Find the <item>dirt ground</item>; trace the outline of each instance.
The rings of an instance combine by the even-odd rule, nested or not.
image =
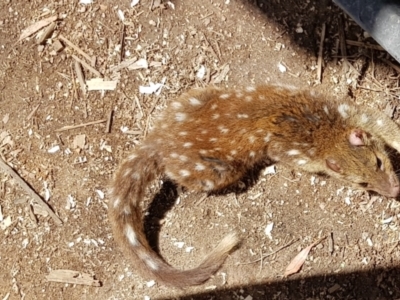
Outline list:
[[[354,190],[330,178],[299,172],[277,164],[275,175],[262,171],[259,179],[246,191],[206,197],[180,190],[164,184],[163,192],[153,205],[146,222],[149,236],[167,261],[179,268],[193,268],[227,232],[238,231],[242,239],[241,247],[231,254],[221,270],[204,285],[183,290],[167,287],[141,276],[114,244],[107,217],[107,187],[118,164],[143,138],[158,113],[175,97],[189,88],[211,84],[230,87],[268,82],[313,88],[332,97],[350,97],[352,101],[384,110],[398,119],[399,78],[393,61],[385,51],[373,49],[368,45],[375,43],[331,2],[314,0],[302,1],[278,0],[267,1],[211,0],[173,1],[141,0],[132,8],[130,0],[96,1],[92,4],[81,4],[76,1],[19,1],[5,0],[0,2],[0,155],[51,207],[63,222],[59,226],[7,172],[0,170],[0,299],[342,299],[400,299],[400,234],[399,230],[400,204],[397,200]],[[108,91],[82,91],[72,54],[93,66],[105,79],[117,82],[116,89]],[[31,24],[57,14],[56,28],[42,45],[37,45],[37,32],[18,42],[21,32]],[[101,287],[50,281],[45,278],[54,269],[74,270],[98,281]],[[322,237],[328,237],[312,249],[300,273],[283,278],[285,268],[298,252]],[[323,23],[326,27],[322,56],[322,79],[318,81],[318,55]],[[163,83],[160,93],[142,94],[139,87]],[[158,180],[149,192],[146,205],[150,204],[162,183]],[[63,36],[89,56],[89,60],[63,40],[61,50],[57,46]],[[347,57],[340,49],[341,30],[347,40]],[[99,77],[83,66],[84,80]],[[134,67],[124,67],[121,62],[140,60]]]

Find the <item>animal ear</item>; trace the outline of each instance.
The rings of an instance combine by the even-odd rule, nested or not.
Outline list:
[[[342,170],[340,165],[335,159],[331,158],[327,158],[326,161],[326,163],[327,167],[334,171],[334,172],[338,173],[342,173]]]
[[[366,134],[363,130],[359,129],[353,129],[350,134],[348,138],[351,145],[356,146],[361,146],[365,145]]]

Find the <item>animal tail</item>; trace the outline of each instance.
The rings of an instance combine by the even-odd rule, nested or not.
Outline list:
[[[239,242],[238,238],[235,234],[231,234],[225,237],[204,259],[197,268],[186,270],[178,270],[168,264],[150,247],[145,235],[142,217],[142,209],[140,204],[143,200],[146,189],[150,182],[164,172],[161,158],[157,152],[147,149],[140,149],[137,153],[132,154],[121,165],[114,178],[111,193],[111,200],[109,206],[109,217],[114,235],[114,238],[128,258],[138,263],[140,267],[143,271],[151,274],[159,281],[166,284],[178,287],[182,287],[201,284],[210,278],[220,267],[230,252]]]

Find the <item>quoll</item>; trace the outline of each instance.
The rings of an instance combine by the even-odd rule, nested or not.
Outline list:
[[[221,189],[237,181],[251,168],[260,161],[267,159],[313,173],[324,173],[360,189],[371,190],[388,197],[396,197],[399,193],[399,182],[385,149],[385,143],[400,152],[400,129],[388,116],[377,110],[358,106],[350,102],[332,100],[312,92],[277,86],[262,86],[239,89],[221,89],[213,87],[192,90],[173,100],[157,120],[153,129],[143,142],[121,165],[116,173],[112,184],[109,208],[109,216],[115,239],[128,257],[135,261],[137,267],[147,272],[163,283],[179,287],[202,284],[219,269],[229,253],[239,243],[236,234],[228,234],[197,268],[186,270],[177,270],[166,262],[150,247],[145,235],[140,204],[150,183],[160,175],[164,174],[176,183],[190,190],[208,192]]]

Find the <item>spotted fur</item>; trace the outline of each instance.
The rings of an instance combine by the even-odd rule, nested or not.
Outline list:
[[[390,197],[396,197],[399,192],[399,182],[384,148],[385,143],[400,151],[400,131],[397,125],[379,111],[356,106],[350,102],[330,100],[312,93],[284,87],[262,86],[257,88],[249,87],[238,90],[223,90],[212,88],[192,90],[173,101],[163,114],[163,119],[156,122],[154,129],[146,138],[141,146],[123,162],[116,173],[112,187],[109,214],[115,238],[126,254],[162,282],[180,287],[204,283],[219,268],[238,241],[236,235],[230,234],[194,269],[181,271],[174,268],[164,261],[149,245],[144,234],[141,204],[146,189],[152,181],[163,173],[178,184],[195,191],[210,191],[223,188],[241,178],[247,170],[259,162],[268,159],[311,172],[325,173],[359,188],[371,190]]]

